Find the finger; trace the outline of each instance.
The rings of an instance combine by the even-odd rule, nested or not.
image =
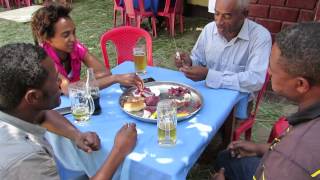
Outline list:
[[[89,132],[91,133],[92,141],[91,148],[92,146],[93,150],[98,150],[100,147],[100,139],[98,135],[94,132]]]
[[[132,131],[136,131],[136,124],[134,123],[127,123],[127,128]]]
[[[84,138],[84,144],[90,148],[91,150],[95,150],[100,146],[99,142],[99,138],[96,133],[92,132],[88,132],[86,136]]]
[[[90,147],[89,146],[84,143],[86,142],[83,142],[82,145],[79,146],[82,150],[88,153],[92,151]]]
[[[229,151],[231,156],[231,157],[235,157],[236,155],[235,151],[231,150]]]
[[[219,174],[224,174],[225,170],[225,168],[223,167],[219,169],[221,170],[218,171]]]
[[[136,124],[134,123],[130,123],[130,126],[135,127],[136,127]]]
[[[230,150],[234,149],[234,145],[235,141],[231,142],[228,146],[227,149]]]
[[[187,74],[189,74],[191,69],[192,68],[188,68],[183,66],[183,68],[182,66],[179,70],[184,73]]]
[[[135,74],[136,77],[134,81],[135,86],[140,90],[142,90],[144,86],[144,83],[142,79],[136,75]]]
[[[197,75],[191,74],[190,73],[188,74],[185,73],[185,76],[190,79],[194,81],[196,81],[198,79]]]

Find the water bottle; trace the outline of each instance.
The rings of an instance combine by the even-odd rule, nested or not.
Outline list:
[[[89,94],[90,93],[92,98],[94,102],[95,109],[93,113],[93,115],[97,115],[101,113],[100,99],[100,95],[98,83],[95,77],[94,73],[93,68],[88,68],[87,71],[87,76],[86,85],[88,89]]]

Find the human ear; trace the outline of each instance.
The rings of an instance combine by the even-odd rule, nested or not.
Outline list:
[[[298,77],[296,80],[297,83],[295,84],[297,85],[296,88],[297,92],[300,92],[298,93],[303,94],[310,90],[310,84],[308,80],[302,77]]]
[[[42,97],[43,96],[41,91],[34,89],[30,89],[32,90],[28,90],[25,95],[24,98],[27,104],[32,105],[38,104],[41,101]]]

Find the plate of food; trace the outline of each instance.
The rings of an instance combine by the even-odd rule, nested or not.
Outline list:
[[[141,120],[147,122],[156,123],[157,116],[156,109],[157,104],[160,100],[165,99],[172,99],[175,101],[177,109],[177,120],[179,121],[187,119],[191,117],[197,113],[202,108],[203,104],[203,97],[198,91],[191,87],[187,85],[174,82],[157,81],[153,82],[145,83],[144,90],[140,91],[134,87],[129,88],[128,90],[123,92],[119,99],[119,103],[122,110],[130,116],[136,119]]]

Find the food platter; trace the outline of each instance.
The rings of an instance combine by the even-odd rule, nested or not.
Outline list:
[[[193,116],[200,111],[203,105],[203,97],[198,91],[191,87],[187,85],[179,83],[174,82],[162,81],[156,81],[154,82],[145,83],[145,87],[150,90],[154,94],[161,100],[166,99],[173,99],[178,102],[177,109],[177,121],[181,121],[189,118]],[[146,107],[141,110],[137,111],[128,111],[124,106],[127,100],[131,98],[136,95],[135,94],[137,90],[135,87],[131,87],[122,93],[119,99],[119,104],[121,108],[125,113],[134,118],[142,121],[152,123],[156,123],[156,105],[149,106],[147,102],[144,104],[147,104]],[[146,111],[151,111],[149,116],[146,116]],[[181,91],[187,92],[179,95],[179,89],[181,93]],[[187,101],[185,93],[187,95]]]

